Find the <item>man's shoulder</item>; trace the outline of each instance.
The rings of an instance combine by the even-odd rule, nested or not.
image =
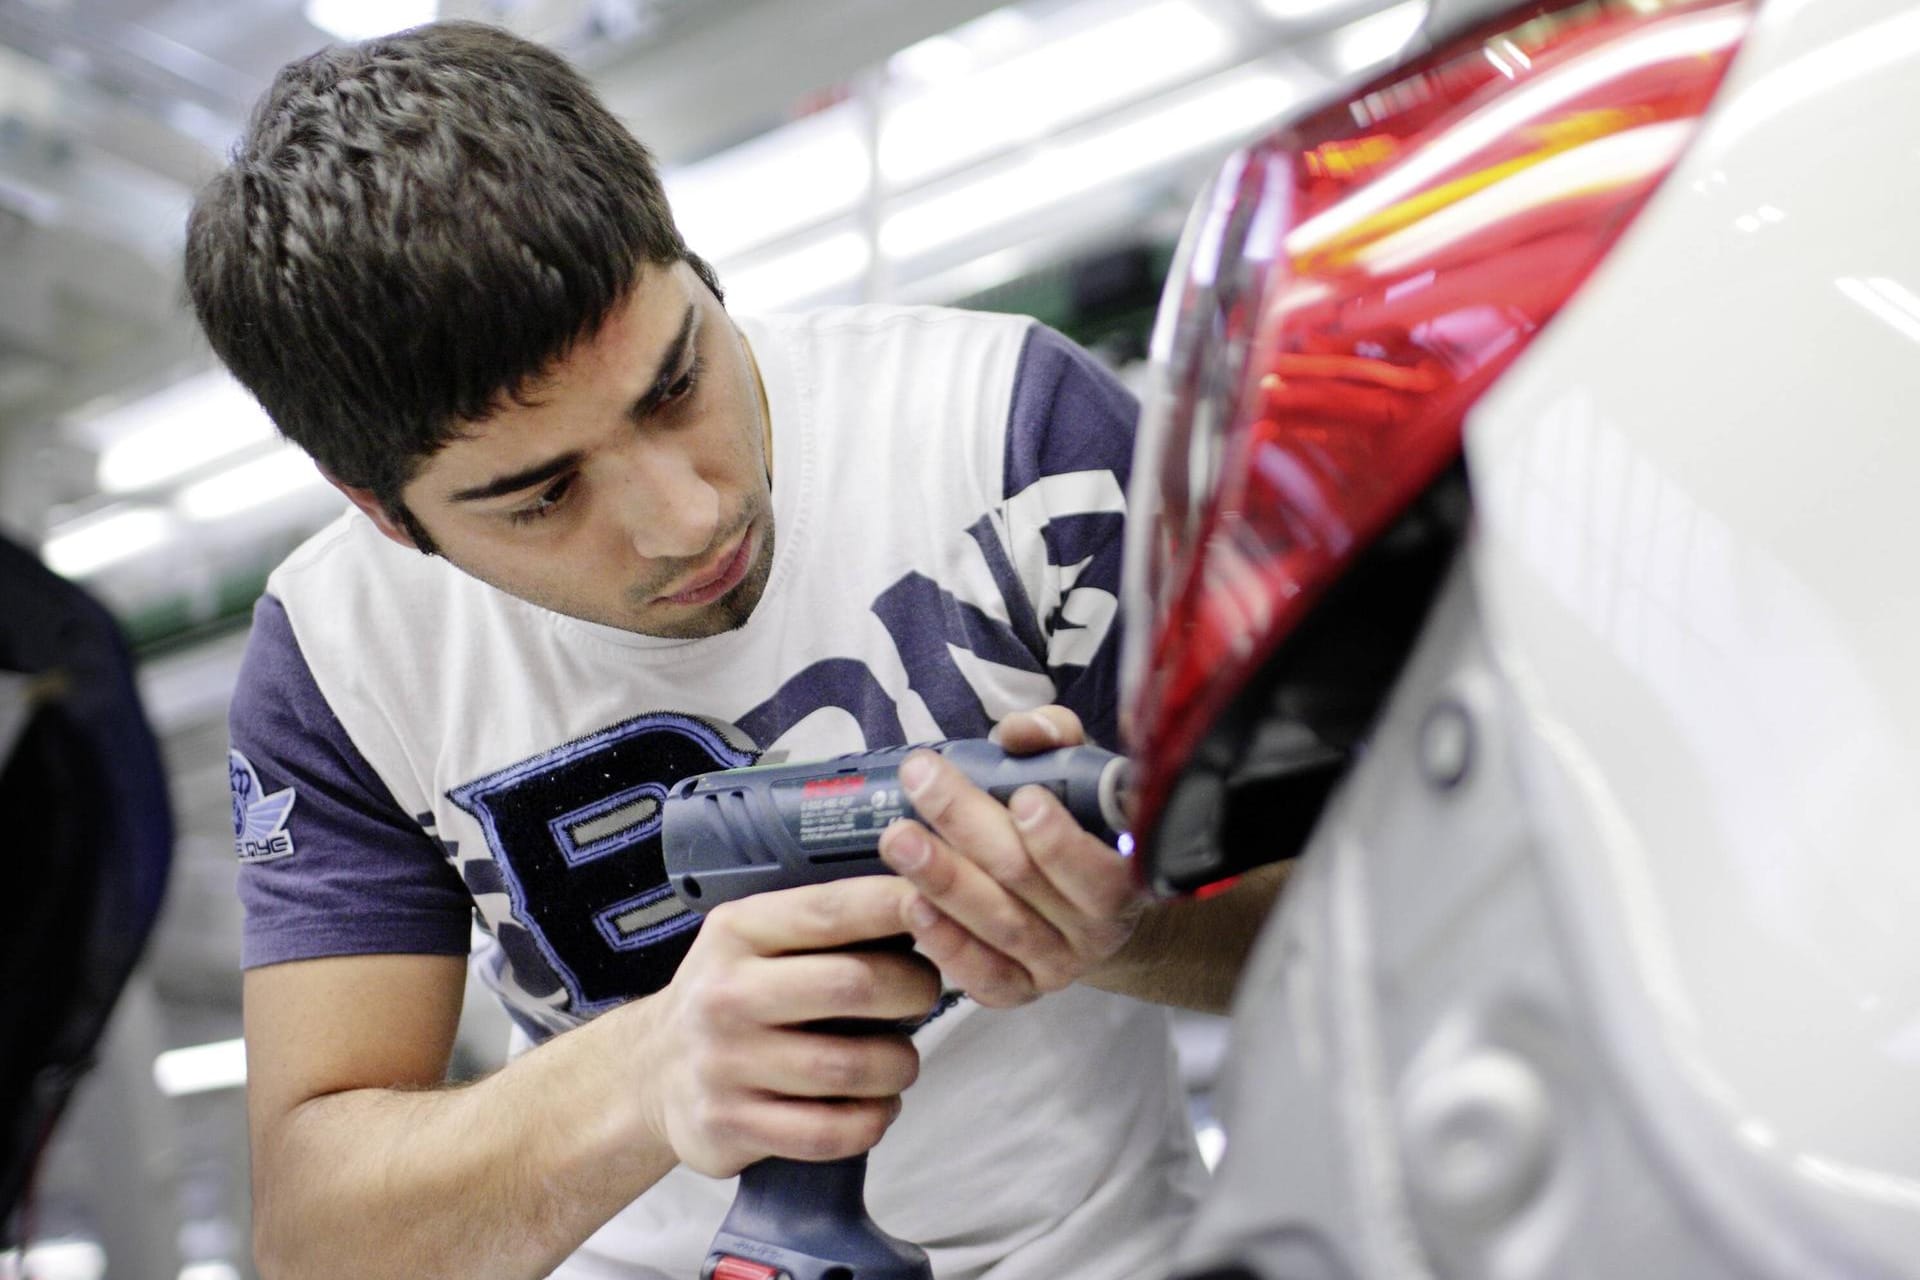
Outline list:
[[[313,533],[289,553],[274,570],[274,576],[305,573],[345,558],[366,556],[374,545],[365,535],[377,533],[370,522],[350,507]]]
[[[266,592],[279,602],[310,661],[320,665],[343,658],[350,663],[366,652],[398,651],[433,642],[455,616],[470,621],[476,604],[472,581],[441,558],[428,556],[388,540],[364,515],[350,510],[305,540],[267,577]]]
[[[429,588],[448,576],[450,567],[443,561],[396,544],[380,533],[370,520],[351,508],[307,538],[281,561],[269,576],[268,590],[285,601],[319,594],[337,606],[369,597],[414,592]]]

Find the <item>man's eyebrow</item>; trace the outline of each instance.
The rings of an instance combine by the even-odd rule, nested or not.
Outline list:
[[[481,501],[504,496],[529,488],[554,478],[578,465],[584,455],[578,451],[571,451],[515,473],[495,478],[480,485],[453,493],[449,499],[454,502],[466,502]]]
[[[495,478],[479,485],[450,494],[450,502],[485,501],[521,491],[555,478],[578,465],[585,456],[578,451],[571,451],[517,472]],[[677,332],[664,351],[649,388],[630,406],[629,415],[637,421],[655,410],[678,377],[697,322],[697,309],[689,302]]]
[[[689,302],[677,332],[665,350],[649,387],[634,403],[629,410],[629,416],[637,422],[652,413],[666,398],[671,387],[678,378],[693,336],[698,317],[696,307]]]

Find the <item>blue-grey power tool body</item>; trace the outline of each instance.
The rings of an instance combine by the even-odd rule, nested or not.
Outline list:
[[[876,853],[880,834],[897,817],[917,817],[898,778],[898,767],[913,747],[897,747],[810,763],[754,766],[685,778],[670,790],[662,815],[662,845],[667,877],[680,899],[697,912],[752,894],[890,870]],[[863,1187],[867,1156],[817,1163],[771,1158],[744,1169],[736,1198],[710,1249],[701,1280],[933,1280],[924,1250],[886,1235],[866,1213]],[[1112,753],[1087,745],[1016,757],[987,740],[963,739],[927,745],[1002,802],[1020,787],[1034,783],[1051,791],[1086,829],[1111,844],[1124,830],[1121,796],[1127,762]],[[874,1028],[837,1022],[827,1029],[846,1032]]]

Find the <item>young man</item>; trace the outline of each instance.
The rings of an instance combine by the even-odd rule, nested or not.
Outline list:
[[[196,311],[218,354],[357,508],[293,554],[268,583],[234,705],[231,768],[247,918],[245,990],[257,1251],[267,1276],[694,1276],[741,1167],[768,1154],[825,1159],[873,1147],[869,1201],[883,1226],[928,1248],[941,1277],[1121,1277],[1153,1273],[1201,1183],[1158,1009],[1103,989],[1218,1008],[1263,904],[1226,900],[1177,912],[1138,901],[1124,865],[1037,788],[996,803],[929,754],[903,776],[927,823],[889,829],[882,854],[899,873],[759,896],[693,919],[665,887],[656,830],[660,796],[675,779],[777,751],[797,759],[998,729],[1013,750],[1114,735],[1114,600],[1134,405],[1088,357],[1029,321],[929,309],[855,308],[757,322],[729,316],[711,271],[680,242],[647,155],[553,54],[484,26],[450,23],[324,53],[283,70],[190,222],[186,267]],[[442,1089],[475,913],[488,941],[474,960],[532,1048],[479,1084]],[[914,1034],[847,1040],[803,1025],[839,1016],[926,1020]],[[917,955],[836,949],[905,931]]]

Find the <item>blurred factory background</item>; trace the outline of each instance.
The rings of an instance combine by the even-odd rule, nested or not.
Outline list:
[[[238,914],[226,772],[226,709],[251,607],[271,566],[343,505],[204,351],[182,303],[179,264],[185,212],[277,67],[322,45],[452,15],[496,22],[565,50],[662,161],[685,239],[718,268],[736,311],[861,300],[925,301],[1034,314],[1090,345],[1127,375],[1137,369],[1171,248],[1195,189],[1227,149],[1406,43],[1424,16],[1425,0],[1026,0],[383,0],[0,0],[0,528],[107,603],[136,647],[147,711],[160,737],[179,829],[173,876],[159,930],[44,1169],[26,1274],[123,1280],[225,1280],[250,1276],[239,1052]],[[471,1002],[459,1069],[479,1072],[497,1060],[506,1033],[485,999]],[[1201,1120],[1220,1028],[1198,1019],[1182,1030]],[[22,1274],[22,1258],[0,1256],[0,1277]]]

